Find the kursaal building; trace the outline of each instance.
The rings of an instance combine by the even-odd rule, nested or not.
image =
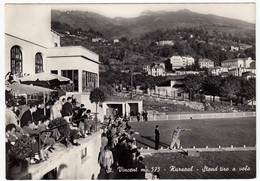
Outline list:
[[[40,4],[23,5],[19,4],[7,4],[5,7],[5,74],[11,71],[18,78],[29,74],[33,74],[41,72],[53,73],[67,77],[73,81],[73,85],[63,87],[67,92],[67,96],[72,95],[77,98],[78,102],[82,103],[93,112],[95,112],[95,104],[91,104],[89,100],[90,91],[94,88],[99,86],[99,56],[93,52],[80,46],[60,47],[60,35],[51,29],[51,9],[50,5]],[[26,172],[16,175],[15,179],[31,179],[36,180],[44,178],[71,179],[87,179],[96,178],[100,168],[97,160],[100,147],[100,132],[96,132],[90,137],[85,139],[80,147],[70,148],[58,151],[53,157],[50,162],[44,162],[33,167],[30,166]],[[99,118],[103,115],[98,114]],[[97,110],[100,113],[104,111]]]
[[[78,102],[85,104],[85,107],[95,113],[96,108],[95,104],[91,104],[89,100],[90,91],[94,88],[99,87],[99,55],[81,46],[72,46],[60,47],[60,37],[65,36],[56,32],[51,29],[51,9],[50,5],[35,5],[7,4],[5,7],[5,75],[10,71],[18,77],[20,77],[41,72],[57,74],[68,78],[73,81],[73,85],[68,85],[61,87],[67,92],[67,96],[74,95]]]

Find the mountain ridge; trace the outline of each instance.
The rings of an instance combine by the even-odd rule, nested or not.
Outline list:
[[[245,29],[245,30],[250,29],[255,30],[255,24],[240,20],[209,14],[207,15],[194,12],[187,9],[183,9],[178,11],[151,11],[147,10],[142,12],[138,17],[132,18],[117,17],[111,18],[95,13],[87,11],[70,11],[52,10],[52,22],[57,21],[68,24],[68,25],[76,28],[80,28],[86,30],[92,28],[102,33],[105,37],[114,38],[119,38],[125,36],[133,38],[152,30],[161,29],[168,29],[182,27],[186,27],[221,26],[235,27]]]

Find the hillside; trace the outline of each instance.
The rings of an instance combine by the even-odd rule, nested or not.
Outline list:
[[[56,22],[65,23],[74,28],[77,29],[79,28],[86,31],[91,28],[103,34],[107,38],[120,38],[125,36],[129,38],[137,37],[149,31],[152,31],[158,29],[170,29],[182,27],[182,28],[197,27],[209,28],[209,29],[213,27],[221,32],[225,31],[227,33],[234,31],[232,29],[236,28],[240,30],[241,34],[252,31],[252,29],[254,33],[255,26],[254,24],[239,20],[222,17],[214,15],[208,15],[196,13],[186,9],[175,12],[173,11],[170,12],[162,11],[155,12],[149,11],[142,12],[139,17],[133,18],[121,18],[123,17],[109,18],[95,13],[84,11],[66,11],[52,10],[52,22]],[[222,27],[229,27],[225,28]]]

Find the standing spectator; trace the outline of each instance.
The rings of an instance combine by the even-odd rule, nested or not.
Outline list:
[[[48,101],[45,106],[46,114],[47,117],[50,118],[50,111],[51,105],[50,101]]]
[[[160,177],[158,172],[153,172],[152,180],[159,180]]]
[[[137,112],[137,120],[139,123],[140,119],[140,114],[141,113]]]
[[[99,162],[103,167],[103,169],[104,167],[107,173],[108,173],[112,172],[112,168],[111,167],[114,162],[113,154],[112,153],[108,148],[109,147],[105,146],[103,151],[101,153],[100,157]]]
[[[20,113],[18,117],[19,119],[20,121],[21,119],[21,118],[24,113],[25,112],[30,108],[26,105],[26,101],[25,97],[21,97],[21,101],[20,99],[18,109]]]
[[[41,99],[38,104],[37,110],[33,113],[33,117],[35,121],[37,121],[41,118],[40,117],[44,115],[44,103]]]
[[[67,122],[69,122],[72,118],[73,114],[72,103],[71,104],[72,100],[72,97],[69,97],[68,96],[67,101],[62,107],[62,115]]]
[[[143,157],[141,156],[139,156],[137,160],[137,163],[136,164],[137,168],[136,179],[141,180],[141,179],[145,179],[145,167],[143,163]]]
[[[57,97],[53,97],[52,100],[53,100],[53,104],[50,109],[50,119],[53,120],[59,117],[62,117],[61,112],[61,106],[58,98]]]
[[[108,146],[108,139],[106,133],[102,133],[101,138],[101,151],[105,149],[104,148]]]
[[[143,120],[146,121],[148,121],[148,116],[147,118],[148,112],[145,110],[143,110],[142,117],[143,115]]]
[[[20,126],[23,128],[25,126],[27,126],[29,121],[34,121],[33,117],[33,113],[37,110],[37,105],[35,103],[31,103],[30,105],[30,109],[25,112],[24,113],[21,118],[20,122]]]
[[[20,113],[20,112],[18,108],[19,104],[17,103],[15,103],[14,106],[13,111],[18,118]],[[18,123],[19,125],[19,121],[18,119]]]
[[[155,150],[158,150],[159,148],[159,147],[160,133],[158,127],[158,125],[156,125],[155,134]]]

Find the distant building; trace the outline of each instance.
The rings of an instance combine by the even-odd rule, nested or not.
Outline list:
[[[119,40],[118,39],[114,39],[113,43],[116,44],[114,43],[119,43]]]
[[[234,52],[235,51],[239,51],[239,47],[237,46],[231,46],[230,49],[230,51]]]
[[[249,73],[249,72],[253,74],[256,74],[256,69],[254,68],[245,68],[237,67],[235,68],[229,69],[228,71],[229,75],[231,75],[240,77],[244,74],[242,73],[247,73],[245,72]]]
[[[164,41],[159,41],[155,43],[159,46],[169,45],[172,46],[174,45],[174,42],[171,40],[162,40]]]
[[[243,68],[247,68],[251,66],[253,66],[253,65],[255,61],[251,59],[251,57],[247,58],[238,58],[234,59],[226,60],[222,62],[221,63],[221,67],[226,67],[230,69],[233,68],[239,67]]]
[[[148,75],[157,76],[165,76],[166,72],[165,74],[165,65],[162,61],[161,63],[154,63],[150,66],[151,65],[147,65],[143,67],[144,72],[147,72]]]
[[[244,72],[243,74],[242,72],[242,77],[246,78],[248,80],[250,78],[256,78],[256,74],[251,72]]]
[[[228,68],[224,67],[216,66],[212,68],[209,68],[209,73],[213,75],[217,75],[215,76],[220,75],[225,72],[226,73],[228,73]]]
[[[251,45],[243,44],[239,44],[240,51],[241,50],[243,50],[254,47]]]
[[[102,38],[92,38],[92,42],[99,42],[101,39]]]
[[[214,61],[213,61],[209,59],[204,58],[200,58],[199,60],[199,64],[200,68],[204,68],[202,67],[209,68],[213,68],[214,66]]]
[[[174,69],[188,66],[194,64],[195,62],[194,58],[193,58],[190,56],[172,56],[170,59],[170,63],[172,64],[172,68],[174,71]]]

